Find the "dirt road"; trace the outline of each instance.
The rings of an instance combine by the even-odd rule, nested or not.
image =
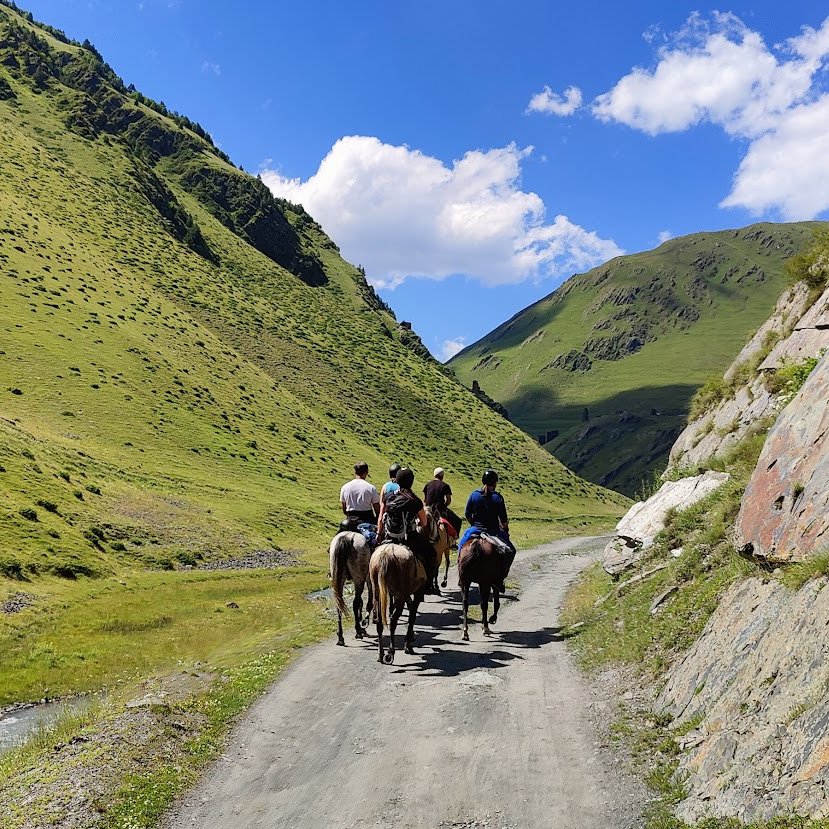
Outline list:
[[[516,599],[504,602],[492,639],[485,639],[478,624],[470,626],[470,642],[461,642],[459,593],[451,588],[444,598],[428,597],[417,619],[415,657],[401,651],[405,624],[398,628],[398,649],[394,666],[378,664],[374,635],[359,643],[347,632],[345,649],[331,641],[306,652],[236,728],[222,757],[166,822],[167,829],[321,829],[325,827],[474,827],[482,829],[620,829],[635,825],[640,790],[600,746],[593,722],[613,715],[609,706],[594,695],[571,662],[555,622],[566,586],[603,545],[595,539],[571,539],[520,553],[514,571],[523,586]]]

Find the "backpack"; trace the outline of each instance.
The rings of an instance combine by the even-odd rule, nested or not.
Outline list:
[[[384,518],[384,538],[393,541],[405,542],[410,528],[410,520],[407,515],[409,504],[409,498],[403,493],[398,491],[386,496]]]

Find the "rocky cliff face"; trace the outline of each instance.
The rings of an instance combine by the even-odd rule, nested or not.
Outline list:
[[[741,552],[776,562],[801,561],[816,553],[829,552],[829,354],[825,354],[813,370],[799,392],[784,410],[770,432],[754,473],[745,492],[736,526],[736,543]],[[815,347],[817,335],[829,339],[829,330],[812,328],[804,330],[803,341]]]
[[[772,576],[739,580],[726,591],[698,641],[669,671],[657,703],[679,723],[696,726],[679,741],[683,751],[678,768],[690,795],[678,806],[678,816],[692,823],[708,816],[735,817],[748,823],[792,812],[814,818],[829,817],[829,621],[829,579],[816,577],[796,591]],[[673,467],[694,466],[726,452],[752,431],[762,431],[773,421],[758,461],[743,495],[734,530],[735,549],[751,559],[781,566],[829,553],[829,324],[829,289],[810,306],[808,287],[802,283],[782,297],[772,318],[760,329],[723,378],[731,393],[690,424],[670,453]],[[801,387],[772,382],[797,366]]]
[[[670,453],[669,470],[694,467],[713,457],[722,457],[763,421],[778,416],[782,402],[780,394],[772,392],[767,385],[765,375],[779,368],[784,362],[817,356],[821,348],[829,346],[829,290],[812,307],[808,308],[809,287],[804,283],[799,283],[783,294],[778,302],[774,313],[745,346],[723,377],[724,397],[715,405],[691,421],[676,441]]]
[[[795,593],[775,580],[752,578],[731,586],[697,642],[671,671],[657,703],[674,716],[679,724],[700,722],[682,741],[685,751],[679,767],[690,793],[677,810],[680,817],[691,822],[707,816],[735,816],[748,823],[792,811],[817,818],[829,816],[829,639],[825,636],[829,621],[829,592],[826,579],[812,580]]]

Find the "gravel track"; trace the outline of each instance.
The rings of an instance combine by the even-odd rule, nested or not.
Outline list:
[[[483,829],[620,829],[637,826],[643,791],[603,745],[602,728],[612,716],[613,702],[599,694],[574,666],[555,621],[567,586],[599,553],[603,539],[568,539],[520,553],[513,572],[522,582],[519,596],[504,602],[492,638],[485,638],[479,625],[470,626],[471,642],[461,642],[459,594],[452,581],[445,597],[428,597],[417,618],[415,656],[402,653],[403,623],[398,628],[398,649],[394,666],[378,665],[374,635],[360,642],[346,632],[347,648],[337,648],[331,640],[306,652],[250,711],[230,735],[227,749],[198,786],[168,815],[164,829],[228,829],[400,827],[472,827]]]

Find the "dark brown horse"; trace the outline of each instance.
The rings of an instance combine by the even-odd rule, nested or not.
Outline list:
[[[329,548],[330,568],[329,572],[332,592],[338,610],[338,631],[337,644],[344,646],[342,618],[348,614],[343,595],[343,590],[346,580],[351,580],[354,584],[353,612],[354,616],[356,639],[364,639],[364,630],[369,618],[362,619],[363,600],[362,595],[368,576],[371,548],[365,537],[358,532],[339,532],[332,541]],[[367,618],[373,607],[373,596],[371,584],[369,584],[368,595]]]
[[[394,641],[396,626],[404,607],[408,607],[408,627],[405,639],[405,652],[413,655],[414,625],[418,606],[423,601],[426,584],[426,573],[423,565],[409,548],[400,544],[384,543],[377,547],[371,557],[369,568],[369,575],[376,606],[375,610],[379,652],[378,661],[393,664],[395,654]],[[384,625],[389,627],[390,642],[388,652],[384,653],[383,640]]]
[[[507,568],[507,558],[498,546],[476,535],[466,542],[458,554],[459,583],[463,597],[463,640],[468,640],[468,618],[469,588],[473,582],[478,584],[482,617],[483,632],[486,637],[491,635],[489,624],[496,624],[500,603],[498,587],[506,576]],[[488,605],[490,590],[493,595],[493,615],[488,618]]]

